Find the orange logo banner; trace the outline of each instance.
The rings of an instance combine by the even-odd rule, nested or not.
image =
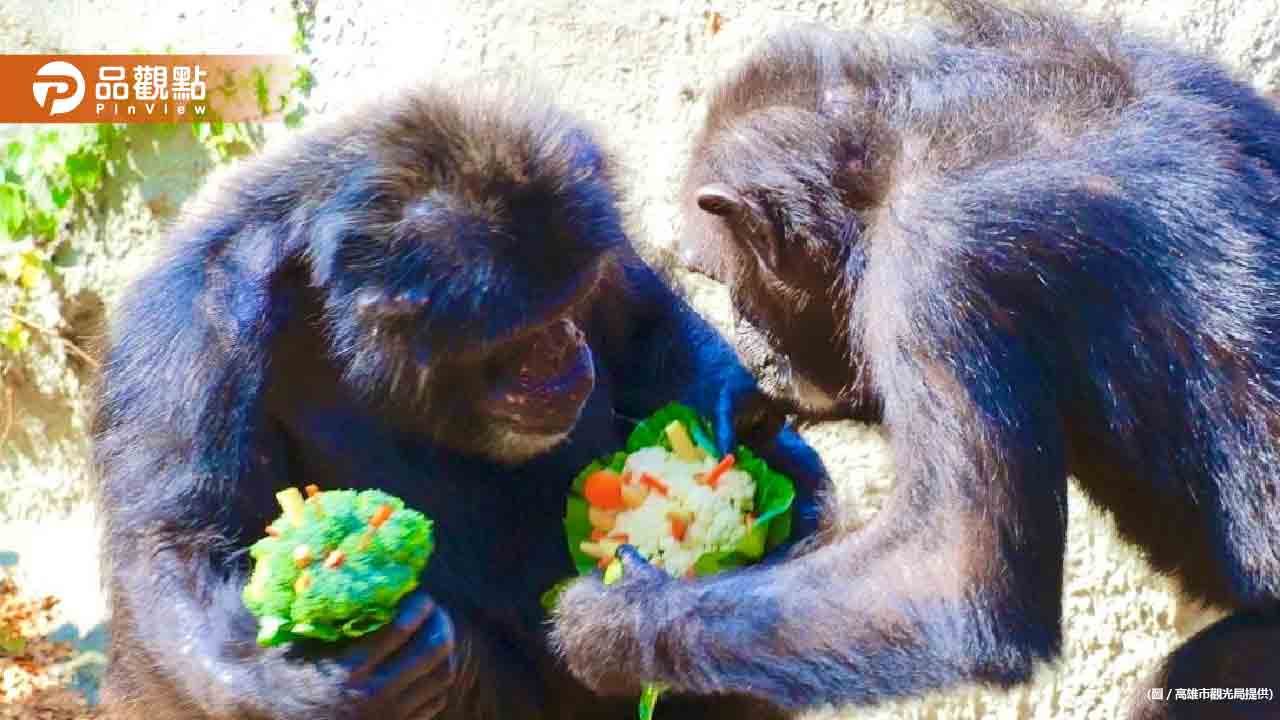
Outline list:
[[[139,123],[272,121],[278,120],[295,73],[295,59],[287,55],[0,55],[0,123]]]

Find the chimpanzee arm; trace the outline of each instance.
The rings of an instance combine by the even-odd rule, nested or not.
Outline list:
[[[875,372],[884,394],[899,482],[892,499],[867,528],[785,563],[691,581],[673,581],[631,556],[622,582],[605,590],[594,579],[571,586],[560,603],[556,636],[573,671],[604,692],[635,692],[642,681],[661,681],[676,689],[698,693],[747,692],[790,708],[824,703],[867,702],[919,693],[965,681],[982,681],[1005,685],[1028,678],[1035,661],[1053,656],[1059,648],[1060,599],[1066,518],[1064,453],[1052,396],[1032,355],[1013,338],[989,327],[985,338],[970,336],[966,345],[950,347],[943,337],[927,353],[895,338],[886,341]]]
[[[784,415],[762,393],[727,341],[689,306],[654,270],[634,255],[628,255],[603,286],[622,300],[597,302],[598,324],[611,329],[601,347],[607,368],[619,379],[614,389],[618,411],[633,419],[642,419],[670,401],[678,401],[696,408],[713,421],[722,451],[731,451],[737,442],[747,443],[773,468],[791,477],[797,484],[797,512],[794,517],[793,538],[800,539],[817,530],[818,496],[827,489],[828,476],[819,456],[793,429],[783,427]]]
[[[601,350],[610,373],[619,379],[614,390],[617,411],[635,419],[642,419],[669,402],[677,401],[690,405],[712,420],[724,450],[732,449],[736,429],[749,430],[762,423],[771,423],[760,434],[769,439],[781,426],[782,416],[766,417],[772,409],[760,393],[753,377],[741,364],[731,346],[641,259],[629,252],[605,281],[603,296],[616,299],[599,301],[597,323],[610,329]]]
[[[105,520],[104,557],[114,612],[128,621],[114,628],[106,691],[117,702],[139,706],[167,695],[156,687],[168,682],[185,707],[155,710],[184,717],[293,719],[356,716],[376,706],[387,718],[407,717],[416,708],[398,709],[396,702],[421,700],[428,689],[440,696],[449,686],[453,632],[449,617],[421,592],[402,602],[393,625],[369,637],[369,651],[362,658],[360,646],[331,659],[300,657],[292,650],[260,648],[255,641],[256,624],[240,598],[250,567],[243,551],[272,517],[276,490],[305,483],[294,466],[284,426],[274,421],[264,406],[270,343],[277,330],[290,321],[296,284],[271,238],[204,257],[205,245],[220,236],[219,227],[197,226],[159,271],[144,276],[118,307],[110,352],[104,365],[95,424],[99,504]],[[231,213],[225,220],[235,232],[237,218]],[[446,667],[438,683],[431,673]]]

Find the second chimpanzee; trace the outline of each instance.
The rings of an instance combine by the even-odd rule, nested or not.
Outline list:
[[[628,418],[642,418],[670,399],[689,403],[714,419],[725,441],[756,418],[760,395],[729,347],[640,260],[624,235],[606,156],[582,125],[518,88],[479,93],[429,87],[312,133],[238,174],[228,191],[176,231],[166,257],[140,278],[114,313],[95,424],[106,564],[113,613],[110,663],[104,693],[110,711],[123,718],[407,719],[622,718],[634,716],[634,699],[597,698],[569,675],[546,646],[540,594],[573,573],[561,525],[568,485],[582,466],[623,444]],[[300,485],[388,489],[435,520],[437,546],[418,591],[405,600],[393,625],[338,653],[311,648],[264,649],[254,644],[254,621],[240,602],[249,564],[245,551],[276,513],[273,492]],[[768,704],[740,696],[673,698],[663,716],[697,718],[777,717]],[[788,431],[766,443],[764,455],[797,478],[807,499],[823,472],[815,454]]]
[[[790,364],[790,396],[800,413],[840,411],[884,418],[899,479],[891,500],[868,526],[781,565],[684,584],[671,582],[636,559],[616,589],[583,580],[565,595],[557,637],[576,674],[603,691],[630,690],[637,676],[700,692],[743,691],[793,707],[828,702],[871,703],[976,681],[1004,686],[1029,679],[1035,665],[1060,651],[1067,475],[1114,517],[1120,532],[1187,593],[1234,613],[1181,648],[1161,674],[1162,687],[1280,687],[1280,324],[1280,113],[1210,60],[1038,9],[1013,10],[974,0],[949,0],[953,24],[926,26],[908,36],[798,30],[771,40],[715,90],[688,177],[688,255],[696,266],[731,283],[737,309]],[[1276,717],[1275,703],[1250,701],[1144,704],[1141,717]],[[604,624],[635,631],[601,638]]]

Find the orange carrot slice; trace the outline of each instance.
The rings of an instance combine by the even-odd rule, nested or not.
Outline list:
[[[622,496],[622,479],[619,474],[609,470],[600,470],[589,476],[585,483],[583,493],[589,504],[602,509],[611,510],[620,509],[624,507]]]
[[[670,531],[673,538],[679,542],[683,541],[687,532],[689,524],[687,520],[681,517],[673,515],[668,516],[670,524]]]
[[[307,497],[314,497],[319,494],[320,491],[318,485],[310,484],[304,487]]]

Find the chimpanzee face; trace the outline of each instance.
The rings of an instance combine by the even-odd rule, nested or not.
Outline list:
[[[767,390],[789,400],[805,411],[826,415],[846,403],[856,378],[851,368],[844,280],[839,273],[833,245],[831,250],[810,235],[811,229],[794,225],[794,218],[767,197],[752,197],[723,183],[707,183],[694,190],[693,202],[703,217],[692,223],[682,249],[683,260],[693,269],[730,285],[734,307],[737,341],[750,366],[773,370],[762,382]]]
[[[626,241],[611,188],[597,160],[580,147],[584,143],[571,136],[547,151],[548,157],[524,157],[512,150],[499,159],[504,167],[460,167],[408,187],[396,186],[396,177],[370,184],[385,196],[389,186],[399,192],[398,202],[383,201],[385,217],[343,221],[333,232],[337,239],[323,266],[333,347],[344,363],[346,379],[399,426],[428,436],[443,446],[509,463],[524,462],[567,439],[595,387],[595,363],[582,320],[606,266]]]

